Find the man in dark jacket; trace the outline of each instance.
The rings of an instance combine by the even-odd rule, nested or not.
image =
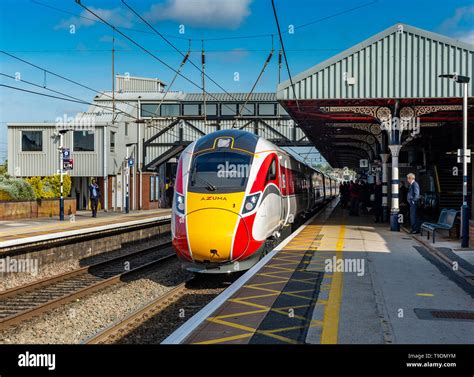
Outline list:
[[[410,215],[411,229],[412,229],[411,234],[416,234],[421,233],[419,229],[420,225],[418,219],[417,210],[418,202],[420,198],[420,188],[418,184],[415,180],[415,176],[412,172],[407,175],[408,184],[409,182],[409,187],[407,195],[407,200],[409,207],[410,211]]]
[[[170,208],[172,207],[173,200],[174,194],[174,185],[173,181],[170,181],[170,182],[167,189],[166,188],[166,193],[167,207]]]
[[[100,189],[98,185],[95,180],[96,179],[92,179],[92,181],[89,187],[90,199],[91,201],[92,217],[97,217],[97,210],[100,194]]]

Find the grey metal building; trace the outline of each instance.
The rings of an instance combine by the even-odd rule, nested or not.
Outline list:
[[[130,204],[132,209],[146,209],[162,206],[167,180],[172,179],[176,158],[187,145],[203,135],[220,129],[239,128],[256,133],[282,146],[307,146],[311,145],[303,132],[276,101],[276,93],[255,93],[249,96],[245,93],[192,93],[165,91],[166,84],[157,79],[116,75],[115,93],[105,91],[96,95],[89,109],[70,118],[66,114],[52,123],[8,123],[8,144],[9,174],[20,177],[43,176],[59,173],[59,130],[69,130],[64,134],[63,147],[69,148],[75,166],[68,173],[73,180],[71,195],[77,199],[79,209],[88,208],[88,187],[91,176],[99,180],[103,197],[100,204],[105,208],[122,210],[125,204],[126,186],[129,182]],[[128,168],[126,159],[134,161]]]

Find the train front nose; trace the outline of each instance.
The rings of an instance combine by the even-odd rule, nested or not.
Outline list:
[[[237,256],[242,254],[248,246],[249,240],[249,235],[245,226],[243,231],[239,231],[238,240],[236,236],[237,231],[241,218],[239,214],[228,209],[216,208],[206,208],[191,212],[186,217],[188,233],[188,239],[193,259],[198,262],[211,263],[217,263],[230,262]]]

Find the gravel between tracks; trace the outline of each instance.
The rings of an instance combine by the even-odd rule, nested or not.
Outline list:
[[[222,292],[242,274],[237,274],[228,275],[205,275],[197,278],[187,284],[188,292],[179,300],[169,306],[152,318],[141,324],[118,341],[117,344],[158,344],[185,322],[189,319],[214,298]]]
[[[101,329],[122,318],[191,277],[190,273],[182,270],[178,260],[172,260],[162,265],[154,271],[145,272],[135,276],[133,280],[117,284],[75,302],[66,305],[33,319],[0,332],[0,344],[73,344],[78,343],[95,334]]]

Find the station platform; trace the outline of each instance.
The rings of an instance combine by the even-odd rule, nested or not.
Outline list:
[[[79,211],[73,218],[66,217],[64,221],[61,221],[57,218],[46,218],[24,219],[4,221],[0,221],[0,248],[8,247],[40,240],[58,238],[74,234],[82,234],[103,229],[111,229],[129,224],[136,224],[140,222],[154,221],[156,220],[170,218],[170,209],[159,209],[155,210],[150,210],[132,211],[128,214],[121,212],[99,212],[96,218],[91,217],[91,211]]]
[[[335,200],[300,228],[220,295],[168,337],[162,344],[342,344],[425,343],[474,343],[472,335],[474,312],[473,292],[462,286],[446,270],[426,257],[427,250],[412,236],[404,232],[391,232],[387,224],[375,224],[371,216],[351,217]]]

